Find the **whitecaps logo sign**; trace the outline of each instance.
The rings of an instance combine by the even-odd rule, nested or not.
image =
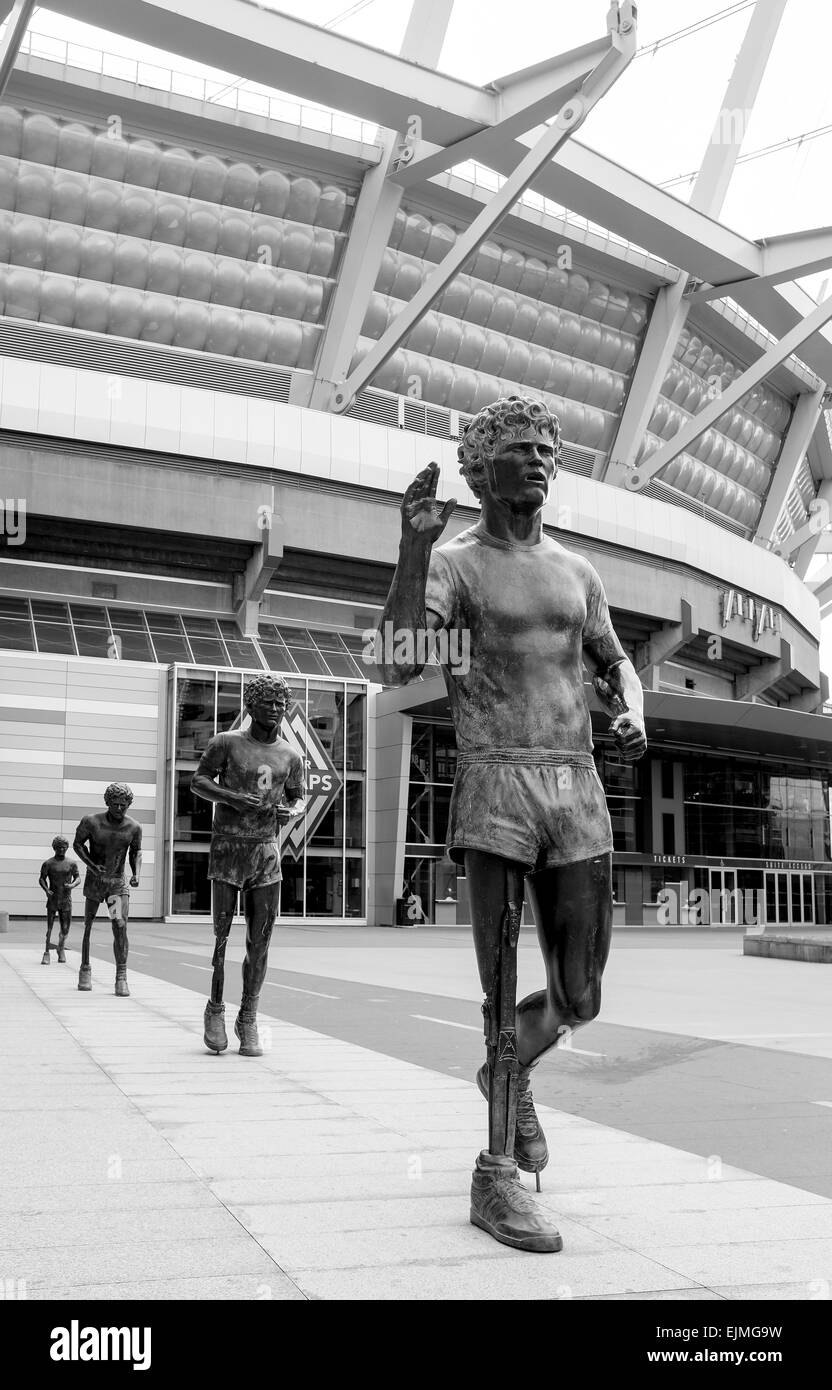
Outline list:
[[[307,813],[283,832],[282,851],[297,859],[301,853],[305,842],[313,833],[341,789],[342,780],[313,728],[307,722],[302,705],[296,701],[291,705],[283,721],[281,736],[303,760],[306,769]]]

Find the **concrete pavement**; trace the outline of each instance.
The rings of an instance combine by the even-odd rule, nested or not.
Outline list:
[[[483,1139],[484,1106],[473,1083],[277,1018],[264,1019],[265,1057],[250,1059],[206,1053],[201,1042],[202,982],[191,989],[130,969],[131,999],[113,996],[113,965],[93,959],[93,994],[78,993],[75,952],[66,966],[41,967],[33,946],[0,942],[2,1152],[0,1156],[0,1280],[18,1281],[29,1299],[223,1298],[230,1299],[600,1299],[828,1298],[832,1276],[832,1201],[818,1194],[569,1113],[538,1107],[553,1152],[541,1199],[557,1218],[566,1248],[556,1257],[511,1252],[469,1225],[467,1203],[471,1165]]]

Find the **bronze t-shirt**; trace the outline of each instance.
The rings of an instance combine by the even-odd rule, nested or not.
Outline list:
[[[583,645],[603,643],[616,661],[626,657],[613,630],[601,579],[590,563],[544,534],[536,545],[524,546],[491,537],[479,523],[432,552],[426,590],[426,608],[439,615],[445,628],[457,629],[460,635],[447,647],[453,657],[466,650],[462,640],[467,636],[470,669],[442,664],[460,752],[496,748],[537,748],[591,752],[591,721],[584,690]]]
[[[244,839],[263,842],[277,839],[280,833],[275,814],[285,789],[294,793],[296,798],[304,795],[304,768],[302,760],[286,741],[278,738],[273,743],[263,743],[254,739],[248,730],[219,734],[212,739],[201,758],[196,774],[218,780],[220,786],[233,791],[256,795],[261,801],[260,807],[240,810],[215,802],[212,836],[218,838]]]

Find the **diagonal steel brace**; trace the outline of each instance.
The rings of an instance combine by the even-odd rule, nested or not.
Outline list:
[[[599,100],[614,84],[633,58],[636,47],[636,8],[631,0],[624,0],[624,4],[613,3],[608,15],[609,47],[573,97],[569,98],[553,122],[467,229],[461,233],[446,257],[431,273],[419,290],[385,331],[364,359],[335,391],[333,401],[334,412],[342,413],[348,409],[358,391],[372,379],[467,261],[514,205],[520,196],[573,133],[578,130]]]

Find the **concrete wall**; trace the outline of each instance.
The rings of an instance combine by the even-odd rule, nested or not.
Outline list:
[[[394,902],[401,892],[405,853],[406,818],[409,781],[412,718],[397,711],[377,714],[377,698],[370,701],[368,729],[369,758],[368,767],[369,806],[368,817],[368,923],[374,925],[392,925],[394,921]]]
[[[459,475],[455,443],[272,401],[55,365],[0,356],[0,428],[88,440],[272,468],[290,479],[275,477],[277,510],[285,513],[293,546],[393,562],[396,556],[397,500],[420,467],[435,459],[441,467],[438,497],[456,496],[461,505],[476,509],[476,501]],[[543,519],[573,538],[577,548],[596,540],[660,559],[667,557],[780,607],[817,640],[820,632],[819,604],[805,585],[779,557],[676,507],[564,471],[560,474]],[[379,528],[364,525],[357,534],[346,509],[331,535],[321,536],[318,509],[290,485],[292,474],[390,492],[392,505]],[[617,606],[648,612],[649,578],[631,600],[612,596]],[[196,529],[187,503],[173,510],[190,532]],[[139,491],[121,494],[120,507],[141,506]],[[161,525],[156,498],[146,506],[152,518],[140,524]],[[79,506],[92,489],[76,479]],[[249,536],[257,516],[245,517],[242,534]],[[471,519],[462,517],[449,534]],[[168,485],[175,493],[180,475]]]
[[[164,786],[159,774],[163,766],[165,669],[142,663],[113,663],[55,656],[4,653],[0,684],[0,909],[19,915],[43,916],[45,898],[37,883],[40,864],[51,855],[51,839],[60,832],[71,841],[81,816],[104,808],[103,791],[110,781],[127,781],[135,794],[130,814],[143,825],[143,864],[140,888],[131,891],[131,918],[160,915]],[[74,893],[74,920],[83,917],[83,898],[80,888]]]

